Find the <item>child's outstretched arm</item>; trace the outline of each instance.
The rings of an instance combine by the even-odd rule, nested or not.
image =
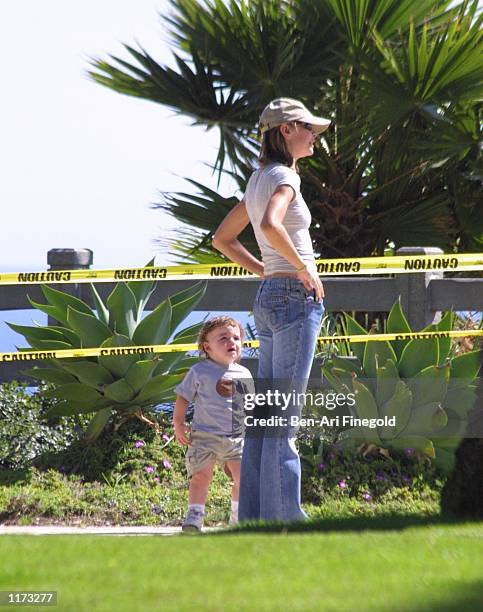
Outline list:
[[[173,415],[173,425],[177,442],[184,445],[192,445],[189,436],[191,432],[191,427],[185,423],[185,417],[189,402],[183,397],[177,394]]]

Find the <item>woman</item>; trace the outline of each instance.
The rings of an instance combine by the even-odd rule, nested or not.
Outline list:
[[[305,391],[312,364],[323,311],[324,290],[318,275],[309,231],[311,215],[300,193],[300,178],[297,172],[297,160],[313,154],[315,138],[329,126],[331,121],[311,114],[301,102],[287,98],[279,98],[269,103],[261,114],[259,127],[263,138],[260,156],[260,168],[251,175],[243,199],[231,210],[214,234],[213,245],[230,259],[263,278],[256,297],[253,312],[260,343],[258,378],[300,393]],[[282,434],[267,427],[260,435],[247,435],[242,459],[239,516],[240,520],[259,519],[297,520],[307,517],[300,506],[300,461],[294,442],[296,428]],[[251,221],[262,256],[262,263],[246,250],[236,238]],[[300,415],[301,406],[296,401],[287,412]]]

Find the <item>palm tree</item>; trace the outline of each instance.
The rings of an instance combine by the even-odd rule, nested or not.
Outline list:
[[[135,62],[131,63],[110,55],[110,62],[95,58],[90,75],[95,81],[121,93],[156,101],[208,128],[218,127],[221,142],[213,170],[233,176],[242,192],[256,159],[258,143],[255,125],[263,106],[273,97],[288,96],[303,100],[308,107],[333,120],[317,153],[300,163],[305,195],[313,216],[314,249],[324,257],[345,257],[381,254],[390,247],[417,245],[439,246],[447,252],[483,250],[483,217],[477,206],[482,177],[479,146],[483,64],[481,23],[476,0],[452,7],[448,0],[170,0],[174,13],[164,18],[169,26],[177,70],[159,65],[144,49],[125,46]],[[169,246],[184,260],[201,261],[215,257],[209,244],[213,231],[238,199],[224,197],[206,186],[190,181],[196,193],[164,193],[158,207],[190,227],[180,230]],[[256,245],[250,227],[241,238],[249,248]]]

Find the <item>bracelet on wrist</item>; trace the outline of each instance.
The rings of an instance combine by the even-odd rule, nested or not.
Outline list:
[[[301,268],[297,269],[296,270],[297,273],[302,271],[306,269],[307,269],[307,264],[304,264]]]

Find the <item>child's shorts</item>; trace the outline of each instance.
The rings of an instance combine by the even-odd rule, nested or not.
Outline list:
[[[191,432],[191,443],[186,454],[186,466],[189,478],[194,474],[205,468],[208,464],[214,461],[222,465],[229,461],[241,461],[243,449],[243,437],[232,437],[196,430]]]

